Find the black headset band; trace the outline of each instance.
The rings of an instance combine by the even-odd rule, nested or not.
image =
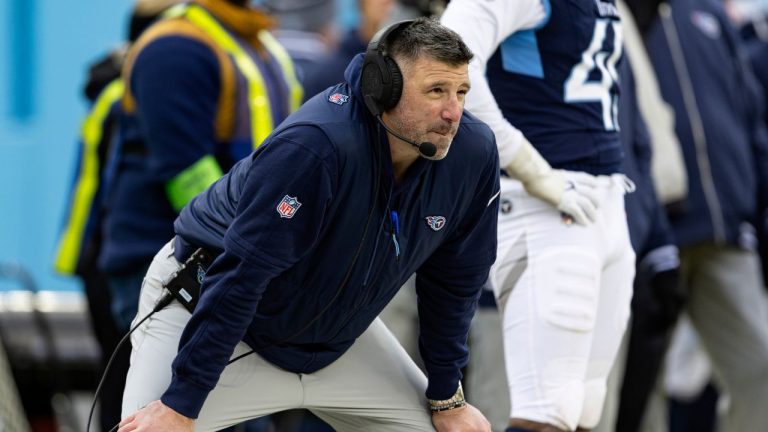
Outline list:
[[[372,38],[367,47],[367,51],[378,51],[382,55],[388,55],[387,49],[388,45],[388,39],[391,34],[401,29],[406,27],[414,22],[414,20],[404,20],[392,24],[379,30]]]

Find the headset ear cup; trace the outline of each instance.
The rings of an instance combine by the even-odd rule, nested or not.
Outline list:
[[[372,57],[367,54],[362,68],[361,85],[362,93],[365,99],[365,104],[374,116],[381,114],[381,106],[380,102],[382,97],[383,79],[380,66]]]
[[[399,67],[395,61],[387,55],[384,59],[389,76],[389,85],[385,86],[381,101],[381,106],[384,111],[394,108],[401,98],[403,86],[403,77]]]
[[[373,116],[380,116],[383,112],[395,107],[401,97],[403,85],[403,78],[400,69],[395,61],[387,55],[387,39],[389,35],[410,25],[413,21],[405,20],[394,24],[379,31],[368,44],[362,65],[361,88],[365,104]]]

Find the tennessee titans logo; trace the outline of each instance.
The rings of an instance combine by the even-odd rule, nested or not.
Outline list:
[[[433,231],[438,231],[440,230],[445,226],[446,218],[442,216],[427,216],[425,219],[428,225]]]
[[[329,102],[336,104],[341,106],[342,105],[348,101],[349,97],[350,96],[343,94],[339,93],[335,93],[331,95],[330,95],[328,99]]]
[[[506,215],[507,214],[511,213],[513,209],[513,204],[511,200],[507,198],[503,198],[500,202],[500,206],[499,209],[501,213]]]
[[[298,201],[296,197],[291,197],[286,194],[276,208],[281,218],[292,218],[295,214],[302,204]]]
[[[198,265],[197,270],[197,280],[199,284],[202,284],[206,274],[206,272],[201,265]]]

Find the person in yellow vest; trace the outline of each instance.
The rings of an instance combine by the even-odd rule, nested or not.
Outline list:
[[[302,97],[302,89],[296,80],[291,59],[267,31],[274,21],[261,11],[249,7],[247,0],[196,0],[168,10],[164,19],[151,26],[139,39],[128,54],[123,71],[125,92],[116,160],[111,161],[117,171],[110,191],[102,252],[98,265],[107,274],[112,297],[112,311],[121,331],[128,331],[136,312],[143,277],[155,253],[173,234],[173,222],[177,214],[192,197],[204,190],[240,159],[250,154],[291,111],[297,109]]]
[[[104,215],[103,201],[106,194],[107,174],[106,161],[113,148],[124,87],[120,74],[127,49],[160,14],[180,0],[138,0],[134,6],[129,19],[129,29],[126,43],[112,50],[89,66],[87,79],[83,91],[90,107],[82,123],[77,148],[76,167],[64,220],[53,262],[54,269],[60,274],[79,278],[83,285],[92,329],[101,350],[101,360],[99,366],[102,370],[121,337],[110,310],[110,296],[104,274],[97,269]],[[120,420],[121,400],[125,379],[129,364],[129,352],[125,350],[116,356],[111,372],[105,379],[99,419],[101,430],[107,430]]]

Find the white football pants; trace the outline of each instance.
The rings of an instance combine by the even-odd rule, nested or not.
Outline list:
[[[624,195],[631,185],[624,175],[598,176],[599,207],[595,223],[588,226],[565,223],[559,211],[550,205],[527,194],[518,181],[502,177],[498,234],[498,256],[490,278],[502,317],[506,368],[512,403],[511,417],[550,424],[573,431],[577,426],[592,428],[598,423],[605,397],[607,377],[616,358],[619,346],[628,322],[635,266],[635,255],[630,243],[624,205]]]

